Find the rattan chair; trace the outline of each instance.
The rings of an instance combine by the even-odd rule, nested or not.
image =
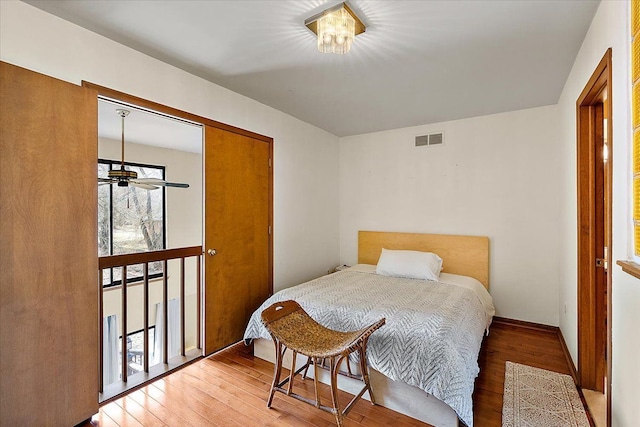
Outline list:
[[[274,377],[267,403],[269,409],[276,391],[310,404],[318,408],[335,414],[338,426],[342,426],[343,417],[348,413],[358,399],[368,390],[372,405],[375,401],[368,374],[366,356],[366,347],[368,339],[373,332],[386,323],[383,318],[367,327],[356,331],[348,332],[341,332],[324,327],[311,318],[297,302],[289,300],[275,303],[263,311],[261,315],[262,321],[275,343],[276,357]],[[338,373],[364,381],[364,387],[350,402],[342,412],[339,408],[337,394],[337,379]],[[315,401],[292,392],[294,377],[304,370],[303,381],[311,364],[314,368]],[[330,373],[332,407],[321,405],[318,390],[318,368],[327,369]],[[287,348],[292,350],[293,354],[290,375],[280,382],[283,358]],[[361,375],[354,375],[351,371],[348,355],[357,351]],[[296,371],[296,354],[307,356],[307,363]],[[339,365],[346,359],[348,372],[339,372]],[[288,383],[287,389],[282,388]]]

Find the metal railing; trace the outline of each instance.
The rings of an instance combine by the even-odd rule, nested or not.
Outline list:
[[[143,288],[144,347],[143,356],[143,369],[145,373],[149,373],[149,263],[162,262],[163,268],[162,280],[163,336],[162,361],[166,365],[168,361],[168,260],[180,259],[180,275],[179,279],[180,291],[180,354],[184,357],[186,352],[185,345],[185,258],[196,257],[197,330],[196,337],[196,347],[201,350],[201,278],[202,246],[197,246],[179,248],[139,253],[99,257],[99,285],[102,289],[99,293],[99,333],[100,393],[104,392],[104,352],[103,343],[104,333],[103,318],[104,314],[103,273],[105,269],[121,268],[121,285],[122,323],[122,360],[121,381],[126,383],[129,374],[128,369],[128,352],[126,347],[127,327],[127,287],[134,285],[127,282],[127,267],[142,264],[143,268],[142,284]]]

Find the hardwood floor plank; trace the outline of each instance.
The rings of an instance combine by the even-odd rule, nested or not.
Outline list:
[[[388,413],[384,411],[380,411],[381,407],[372,405],[367,400],[359,400],[352,409],[347,418],[358,422],[364,425],[376,425],[380,422],[383,425],[396,425],[400,427],[420,425],[425,426],[426,424],[422,423],[416,424],[416,420],[410,418],[392,411]],[[251,375],[256,378],[263,378],[269,381],[266,385],[266,390],[269,389],[272,378],[273,365],[260,359],[248,360],[241,362],[234,358],[228,357],[224,354],[219,356],[216,360],[231,368],[238,368],[239,364],[245,367],[239,370],[247,373],[247,368],[252,371]],[[300,377],[296,377],[296,388],[298,393],[308,398],[314,398],[314,393],[313,382],[310,378],[303,382]],[[322,402],[328,405],[331,400],[330,393],[330,386],[321,383],[320,388],[320,397]],[[338,398],[342,409],[348,404],[353,396],[343,392],[339,392]],[[285,372],[283,368],[282,379],[288,374],[288,370]],[[307,408],[313,408],[306,404],[302,403]],[[284,397],[286,402],[292,401]],[[258,371],[263,375],[256,375]]]
[[[194,427],[203,426],[214,426],[219,425],[204,417],[182,403],[181,400],[176,398],[172,395],[169,397],[163,392],[152,384],[142,389],[146,394],[154,399],[170,411],[177,415],[181,418],[185,420]]]
[[[212,376],[207,372],[184,372],[174,378],[169,379],[172,381],[181,382],[188,388],[194,387],[198,390],[220,401],[229,406],[233,406],[241,408],[245,407],[249,410],[255,410],[258,406],[263,406],[264,400],[252,394],[245,389],[239,387],[235,388],[228,385],[222,379],[218,379],[211,381]],[[206,395],[201,398],[206,400]]]
[[[228,411],[220,405],[219,401],[213,399],[205,403],[197,399],[194,399],[191,392],[186,392],[182,389],[171,384],[163,378],[163,379],[154,382],[151,386],[160,390],[170,397],[170,399],[179,401],[183,405],[197,413],[215,425],[224,426],[242,426],[233,417],[229,417]]]
[[[157,401],[143,391],[139,390],[131,393],[127,396],[129,399],[133,400],[142,406],[148,411],[168,426],[174,426],[195,427],[186,420],[162,405]]]
[[[405,416],[394,412],[389,415],[380,411],[381,407],[375,406],[364,400],[360,400],[355,405],[347,418],[363,425],[376,425],[380,422],[384,425],[394,424],[400,426],[415,425],[416,421]],[[238,371],[250,376],[255,381],[263,380],[257,395],[263,404],[269,391],[273,366],[269,363],[259,359],[240,364],[245,367]],[[234,359],[219,356],[216,361],[221,363],[206,365],[214,369],[223,370],[233,376],[233,370],[238,368],[238,362]],[[296,389],[298,393],[308,398],[314,398],[313,382],[309,379],[303,382],[300,378],[296,376]],[[286,397],[280,394],[276,394],[276,399],[281,398],[284,404],[289,405],[295,404],[305,409],[317,412],[313,407]],[[325,404],[330,403],[330,387],[321,383],[320,388],[321,401]],[[346,393],[339,392],[339,401],[343,409],[353,396]],[[334,423],[333,416],[329,416],[329,422]],[[289,373],[283,371],[283,377]],[[280,404],[275,401],[274,407]],[[417,425],[425,426],[424,422]]]
[[[121,427],[143,427],[143,425],[138,421],[130,414],[120,406],[117,404],[110,406],[111,405],[104,406],[104,412],[112,419]]]
[[[279,413],[281,408],[289,407],[288,411],[292,412],[298,420],[315,426],[331,426],[334,420],[333,416],[304,403],[293,399],[284,400],[282,394],[276,394],[271,409],[266,408],[266,401],[270,388],[270,384],[246,373],[241,373],[223,364],[211,364],[207,365],[208,373],[212,377],[212,381],[233,382],[235,386],[250,393],[253,397],[257,405],[271,411],[277,410]]]
[[[146,427],[164,427],[167,425],[150,412],[143,406],[138,403],[130,396],[125,396],[125,397],[116,401],[116,404],[122,408],[125,411],[131,415],[141,424]]]
[[[515,325],[496,322],[491,327],[489,336],[485,337],[479,356],[480,373],[475,383],[474,402],[474,421],[475,425],[491,427],[501,427],[502,401],[504,385],[505,363],[510,361],[570,375],[570,370],[564,355],[560,341],[556,332],[528,328]]]
[[[222,381],[229,381],[234,382],[237,387],[243,389],[248,390],[256,399],[260,406],[266,407],[266,398],[269,394],[271,378],[266,381],[266,377],[262,374],[262,380],[246,373],[240,372],[222,363],[211,363],[207,365],[208,373],[217,379],[213,380]],[[319,411],[312,407],[302,402],[293,399],[290,404],[310,413],[312,416],[317,417],[325,412]],[[284,397],[280,394],[276,394],[274,398],[274,407]],[[244,382],[236,382],[237,378],[241,378]],[[315,421],[321,424],[327,423],[317,420]],[[333,420],[332,416],[329,416],[328,420]],[[248,383],[252,386],[247,387]]]
[[[101,409],[99,413],[93,416],[91,420],[90,425],[97,427],[118,427],[117,423],[107,415],[105,411]]]
[[[196,427],[205,426],[335,427],[335,417],[331,414],[276,392],[271,410],[265,406],[272,380],[273,364],[254,357],[252,348],[239,344],[184,368],[125,397],[103,406],[87,426],[111,427],[142,426]],[[505,366],[506,360],[566,374],[571,374],[557,334],[552,330],[529,328],[507,323],[495,322],[491,328],[491,333],[484,339],[479,357],[480,374],[476,380],[473,398],[474,408],[474,425],[482,427],[501,427],[501,419]],[[428,425],[385,408],[371,405],[369,401],[359,400],[345,419],[345,427],[424,427]],[[313,382],[296,377],[294,390],[305,397],[314,398]],[[322,403],[330,403],[330,387],[321,383],[320,394]],[[352,396],[340,390],[338,398],[343,409]],[[282,378],[289,374],[287,369],[283,369]]]
[[[305,424],[316,425],[330,425],[332,418],[302,402],[295,400],[289,403],[290,409],[293,413],[295,421],[299,425],[302,420]],[[263,408],[269,411],[279,413],[278,417],[285,420],[289,418],[288,416],[283,418],[279,409],[282,405],[286,405],[286,402],[281,403],[282,395],[278,396],[276,393],[271,409],[267,409],[266,398],[269,393],[270,386],[258,387],[244,383],[244,386],[238,383],[238,386],[243,388],[248,393],[252,395],[251,400],[255,402],[256,407]],[[215,381],[226,381],[223,379],[214,379]],[[223,385],[223,387],[230,387],[227,385]]]
[[[167,377],[166,381],[188,393],[195,399],[199,400],[204,404],[215,405],[219,408],[221,413],[229,416],[233,416],[235,421],[246,426],[258,426],[262,424],[260,420],[278,417],[267,411],[260,411],[259,407],[254,406],[243,396],[237,397],[227,394],[225,391],[213,384],[206,382],[187,373],[179,373],[178,375]]]
[[[271,382],[273,373],[273,365],[260,359],[251,360],[247,359],[243,361],[237,358],[224,357],[227,355],[221,355],[217,360],[231,367],[237,367],[237,365],[241,365],[247,368],[262,374],[257,378],[264,378]],[[360,423],[367,413],[370,415],[375,406],[364,400],[357,402],[350,412],[349,416]],[[295,380],[296,388],[300,386],[299,393],[308,398],[314,398],[313,380],[309,379],[303,382],[298,375]],[[331,400],[329,386],[322,384],[320,390],[321,401],[327,406]],[[338,398],[342,409],[350,402],[352,397],[350,394],[340,392]],[[402,425],[403,420],[399,420],[397,415],[392,423]],[[385,418],[384,414],[376,414],[377,418]],[[282,378],[284,378],[290,371],[283,371]]]
[[[376,410],[377,406],[371,405],[369,401],[359,400],[354,406],[348,416],[348,418],[364,425],[376,424],[379,420],[385,425],[394,424],[400,426],[404,426],[408,419],[411,426],[416,421],[400,414],[394,413],[390,416]],[[224,355],[220,355],[216,360],[230,368],[234,369],[238,369],[238,365],[243,365],[239,370],[248,374],[255,378],[263,378],[270,382],[272,378],[273,365],[260,359],[256,359],[252,361],[239,362]],[[314,393],[313,382],[310,378],[303,382],[300,377],[296,377],[296,389],[298,393],[308,398],[314,398]],[[330,389],[328,385],[320,384],[320,397],[323,404],[328,405],[331,400],[330,393]],[[350,394],[339,392],[338,398],[342,409],[349,403],[352,397]],[[270,384],[265,382],[265,391],[269,390]],[[283,371],[282,379],[289,374]],[[310,407],[302,403],[306,408]],[[275,395],[279,397],[283,395]],[[285,397],[285,401],[289,401]]]

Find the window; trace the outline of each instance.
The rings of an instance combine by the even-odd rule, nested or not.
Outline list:
[[[165,234],[165,194],[164,187],[154,190],[145,190],[131,186],[121,187],[114,185],[98,185],[98,256],[104,256],[144,252],[165,249],[166,245]],[[154,178],[165,179],[165,168],[161,166],[147,165],[125,162],[127,168],[138,173],[138,178]],[[108,287],[122,284],[122,271],[119,267],[104,271],[103,286]],[[120,161],[98,159],[98,177],[107,177],[109,169],[120,169]],[[143,274],[143,265],[134,265],[127,268],[127,283],[142,280]],[[162,262],[149,263],[149,278],[162,277]]]

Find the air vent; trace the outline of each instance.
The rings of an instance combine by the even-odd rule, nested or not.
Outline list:
[[[442,145],[444,142],[444,135],[441,131],[441,133],[436,133],[427,135],[417,136],[415,138],[415,146],[421,146]]]
[[[429,137],[429,145],[438,145],[443,144],[443,133],[437,133],[435,134],[430,134]]]
[[[428,145],[428,143],[429,135],[425,135],[421,136],[416,136],[415,139],[415,146],[424,146]]]

